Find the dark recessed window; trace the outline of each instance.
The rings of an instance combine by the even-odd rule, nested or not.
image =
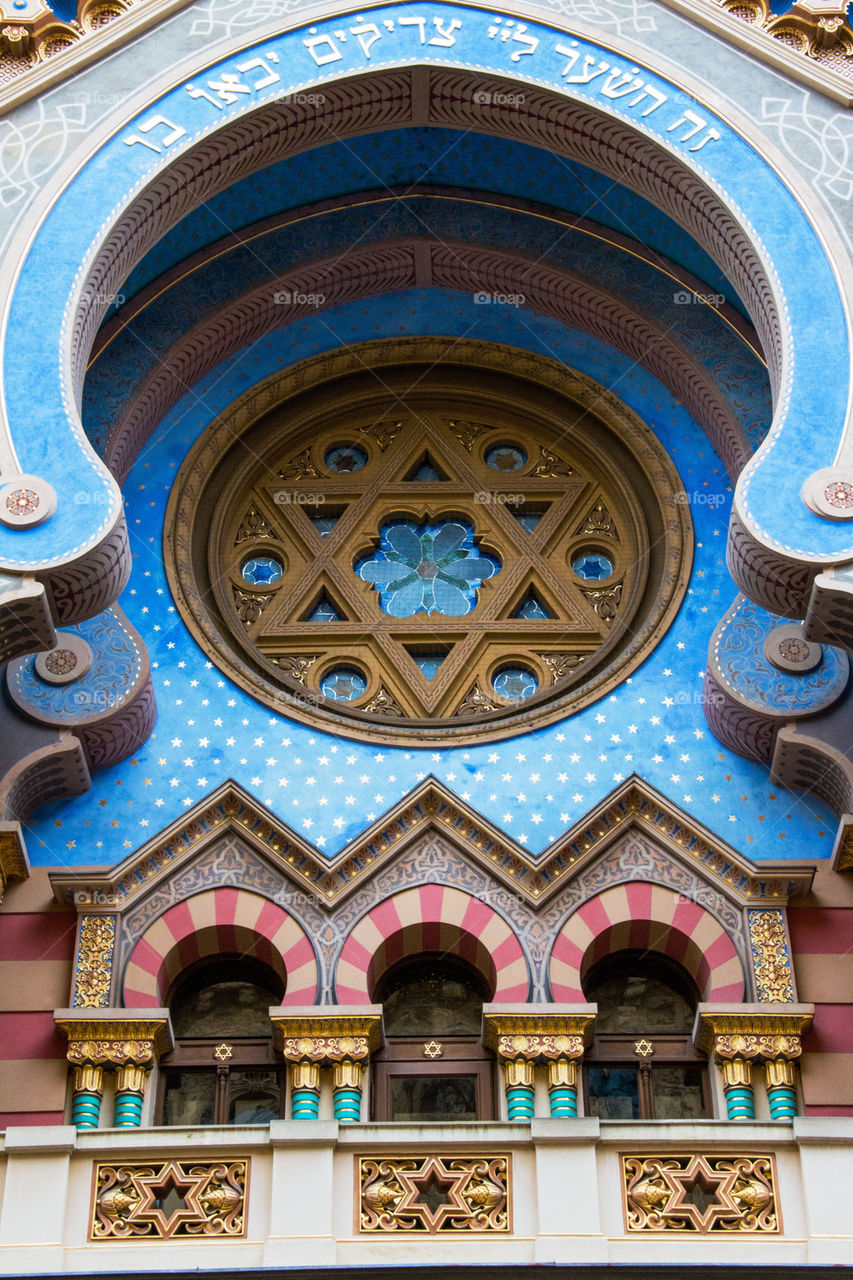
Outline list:
[[[405,1122],[471,1121],[493,1117],[493,1061],[481,1045],[482,1004],[492,996],[486,980],[472,967],[452,956],[424,954],[396,965],[381,979],[374,998],[383,1004],[386,1044],[376,1057],[374,1071],[374,1118]]]
[[[237,957],[220,957],[189,972],[177,986],[169,1004],[176,1044],[173,1052],[163,1059],[158,1110],[161,1124],[172,1126],[201,1126],[217,1124],[260,1124],[283,1115],[285,1072],[274,1052],[268,1007],[280,1004],[284,986],[276,975],[265,966]]]
[[[649,952],[622,951],[606,958],[591,969],[584,983],[585,998],[598,1005],[595,1041],[585,1058],[586,1111],[603,1119],[698,1119],[711,1113],[706,1064],[693,1045],[692,1030],[698,994],[690,974],[666,957]]]

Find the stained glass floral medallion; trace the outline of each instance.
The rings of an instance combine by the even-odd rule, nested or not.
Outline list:
[[[356,573],[379,591],[382,609],[393,617],[411,617],[418,613],[439,613],[449,617],[465,616],[476,607],[478,590],[484,581],[497,574],[501,566],[497,559],[476,549],[473,526],[458,520],[445,520],[434,524],[416,525],[405,520],[382,526],[379,545],[374,553],[357,564]]]

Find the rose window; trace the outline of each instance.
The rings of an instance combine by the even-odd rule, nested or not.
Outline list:
[[[359,737],[420,746],[441,741],[474,742],[554,721],[608,691],[645,655],[677,608],[689,572],[690,534],[687,512],[672,497],[681,489],[677,475],[649,429],[604,389],[549,360],[486,344],[430,338],[375,343],[305,362],[247,394],[200,439],[181,468],[167,512],[168,570],[177,605],[196,637],[223,671],[278,712]]]

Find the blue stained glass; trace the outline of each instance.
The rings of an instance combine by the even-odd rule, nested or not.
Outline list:
[[[435,612],[448,616],[461,616],[471,612],[477,604],[477,590],[484,580],[497,574],[501,567],[500,561],[475,546],[472,526],[460,520],[445,520],[435,524],[417,525],[410,521],[400,520],[381,526],[378,550],[357,563],[355,569],[359,576],[379,590],[382,610],[395,617],[410,617],[419,612],[429,614]]]
[[[534,592],[530,591],[513,617],[530,620],[537,619],[547,619],[553,616],[544,606],[537,597]]]
[[[244,580],[253,585],[268,585],[276,582],[282,577],[283,569],[282,563],[272,557],[254,557],[243,565],[241,572]]]
[[[505,667],[496,674],[492,682],[495,692],[504,699],[511,700],[522,700],[531,697],[536,691],[538,687],[538,682],[534,674],[526,668],[520,666]]]
[[[520,513],[515,515],[516,520],[527,533],[531,533],[535,529],[542,518],[541,513]]]
[[[428,458],[427,458],[416,467],[408,477],[409,482],[415,481],[426,482],[442,482],[444,478],[435,467]]]
[[[351,701],[357,699],[365,693],[367,686],[365,678],[356,669],[345,667],[338,667],[329,672],[321,682],[321,692],[330,699],[341,701]]]
[[[317,603],[314,608],[307,616],[306,621],[342,621],[341,616],[327,596],[323,595]]]
[[[484,455],[484,461],[488,467],[497,471],[508,473],[515,472],[521,469],[527,461],[527,455],[520,447],[504,445],[490,447]]]
[[[572,562],[572,569],[577,576],[584,580],[601,580],[610,576],[613,571],[613,564],[607,557],[599,553],[586,552],[580,555]]]
[[[368,463],[368,453],[358,445],[354,444],[336,446],[328,450],[324,457],[325,464],[331,472],[342,473],[350,473],[361,470]]]
[[[339,517],[335,516],[313,516],[311,519],[314,526],[318,533],[324,537],[329,535],[337,522]]]
[[[432,680],[435,676],[444,660],[445,654],[430,654],[424,653],[418,654],[416,653],[411,655],[413,659],[424,675],[427,680]]]

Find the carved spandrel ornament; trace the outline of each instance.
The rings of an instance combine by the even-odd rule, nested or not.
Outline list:
[[[244,1237],[246,1228],[246,1204],[250,1164],[249,1159],[229,1159],[217,1161],[155,1159],[149,1162],[98,1163],[95,1167],[89,1239],[93,1241],[225,1236],[235,1238]]]
[[[81,917],[74,983],[73,1004],[74,1008],[96,1008],[109,1007],[112,975],[112,964],[116,930],[116,918],[111,915],[92,915]]]
[[[779,910],[749,910],[748,915],[749,931],[757,997],[760,1001],[775,1002],[789,1002],[795,999],[792,971],[787,934],[783,913]]]
[[[781,1230],[776,1191],[775,1163],[772,1156],[747,1154],[691,1154],[622,1156],[624,1209],[627,1232],[674,1232],[706,1234],[742,1233],[775,1234]]]
[[[428,1154],[357,1157],[359,1200],[356,1226],[360,1233],[381,1234],[407,1232],[423,1234],[457,1235],[461,1232],[506,1233],[511,1230],[511,1157],[507,1154]]]

